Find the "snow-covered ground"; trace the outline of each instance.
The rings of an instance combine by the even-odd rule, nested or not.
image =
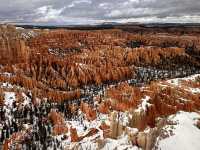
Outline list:
[[[189,86],[185,86],[183,83],[183,81],[190,81],[195,82],[195,79],[198,77],[200,77],[200,74],[196,74],[188,77],[182,78],[177,78],[169,80],[167,80],[167,82],[168,84],[174,86],[174,87],[185,88],[183,89],[193,94],[199,94],[200,92],[200,88],[196,87],[198,88],[191,87],[188,85]],[[161,83],[161,86],[165,86],[167,85],[162,85]]]
[[[117,139],[118,140],[112,139],[107,139],[105,145],[102,149],[103,150],[139,150],[141,149],[136,146],[134,146],[129,142],[128,137],[127,135],[122,135],[122,136]]]
[[[167,80],[168,83],[173,85],[176,86],[180,86],[180,82],[183,81],[193,81],[198,77],[200,77],[200,74],[197,74],[183,78],[177,78],[169,80]]]
[[[163,128],[169,135],[169,137],[162,139],[162,137],[160,136],[156,139],[158,140],[157,143],[158,149],[163,150],[200,150],[200,131],[195,124],[198,118],[200,118],[200,115],[197,113],[191,112],[193,113],[186,112],[182,112],[182,111],[174,115],[169,116],[169,120],[176,124],[171,125],[167,125]]]

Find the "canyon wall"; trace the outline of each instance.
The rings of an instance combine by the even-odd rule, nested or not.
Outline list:
[[[1,52],[0,59],[0,64],[8,64],[23,63],[27,61],[28,59],[28,48],[25,44],[25,40],[24,42],[20,37],[20,32],[19,34],[15,28],[15,27],[8,25],[4,25],[0,26],[0,54]]]

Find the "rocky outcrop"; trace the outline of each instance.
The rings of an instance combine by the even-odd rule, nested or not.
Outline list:
[[[92,107],[85,103],[81,103],[81,111],[84,113],[87,120],[91,121],[95,120],[97,116],[96,112]]]
[[[108,126],[104,121],[100,126],[99,128],[103,131],[103,137],[105,138],[109,138],[110,137],[110,133],[111,129],[110,126]]]
[[[126,85],[120,85],[112,89],[112,88],[107,91],[108,101],[111,101],[111,105],[113,109],[119,111],[129,111],[129,127],[136,128],[142,131],[148,126],[152,127],[152,128],[156,126],[156,117],[162,117],[174,114],[179,111],[184,111],[191,112],[199,108],[199,94],[192,93],[188,90],[192,86],[196,88],[200,86],[194,81],[181,81],[179,87],[169,86],[169,84],[165,82],[163,83],[153,83],[148,86],[143,88],[143,90],[138,90],[141,92],[136,92],[137,90],[133,87]],[[129,107],[125,107],[122,109],[118,109],[121,104],[126,105],[128,103]],[[114,125],[110,128],[115,132],[115,127]],[[161,85],[165,83],[167,85]],[[134,97],[134,99],[130,98]]]
[[[109,110],[110,104],[107,102],[103,102],[99,105],[98,110],[99,112],[103,114],[109,114]]]
[[[0,107],[3,107],[4,105],[4,95],[3,90],[0,89]]]
[[[130,119],[129,117],[129,126],[135,128],[140,129],[138,130],[142,130],[146,128],[147,124],[147,115],[145,111],[143,110],[139,111],[134,111],[130,114],[132,115]]]
[[[71,143],[72,142],[78,142],[79,140],[79,139],[76,128],[71,127],[70,130]]]
[[[116,112],[112,112],[110,119],[110,123],[111,121],[110,126],[110,137],[115,139],[121,135],[122,135],[123,131],[123,125],[120,123],[119,118],[119,114]]]
[[[59,113],[58,113],[54,110],[49,113],[49,118],[52,122],[53,126],[53,134],[56,135],[60,135],[68,132],[68,129],[64,121],[64,120],[63,116]]]
[[[135,109],[140,102],[141,100],[141,91],[136,87],[132,87],[127,84],[128,83],[123,83],[115,88],[111,88],[108,90],[107,91],[107,96],[110,98],[108,104],[109,102],[112,108],[112,109],[120,111],[126,111],[132,108]]]
[[[0,27],[0,54],[1,52],[0,59],[0,63],[3,64],[12,64],[21,63],[25,63],[28,61],[29,55],[29,49],[25,44],[25,43],[20,37],[19,32],[18,34],[14,26],[11,26],[3,25],[1,26]]]
[[[196,124],[196,125],[200,130],[200,119],[199,119]]]

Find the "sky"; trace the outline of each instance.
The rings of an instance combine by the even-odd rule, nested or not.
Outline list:
[[[40,24],[56,24],[60,25],[71,24],[97,24],[105,22],[122,22],[120,23],[129,22],[153,23],[157,22],[174,23],[200,23],[200,0],[0,0],[0,23],[13,22],[19,23]]]

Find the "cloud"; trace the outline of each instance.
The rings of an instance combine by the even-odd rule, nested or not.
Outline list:
[[[49,5],[50,6],[46,6],[38,7],[40,8],[36,9],[35,14],[41,17],[35,19],[34,21],[37,22],[44,22],[55,21],[59,19],[62,19],[63,16],[61,14],[65,9],[67,7],[65,7],[58,9],[54,9],[53,6]]]
[[[86,4],[91,4],[93,2],[90,0],[74,0],[76,1],[72,1],[68,6],[70,8],[74,7],[79,4],[85,3]]]
[[[166,22],[178,22],[176,21],[184,22],[182,21],[191,22],[200,22],[199,16],[200,16],[200,0],[166,0],[168,1],[160,0],[0,0],[0,22],[10,22],[8,21],[16,22],[44,23],[52,23],[67,24],[84,24],[97,23],[107,21],[121,21],[132,20],[142,22],[150,21],[153,22],[157,21]]]
[[[125,18],[134,18],[132,17],[136,18],[148,16],[151,14],[152,15],[154,11],[154,15],[156,12],[157,11],[149,8],[129,8],[131,9],[123,10],[113,10],[108,14],[106,14],[106,17],[114,19]]]
[[[109,3],[103,2],[105,3],[100,3],[99,6],[99,8],[106,9],[108,9],[110,5]]]

